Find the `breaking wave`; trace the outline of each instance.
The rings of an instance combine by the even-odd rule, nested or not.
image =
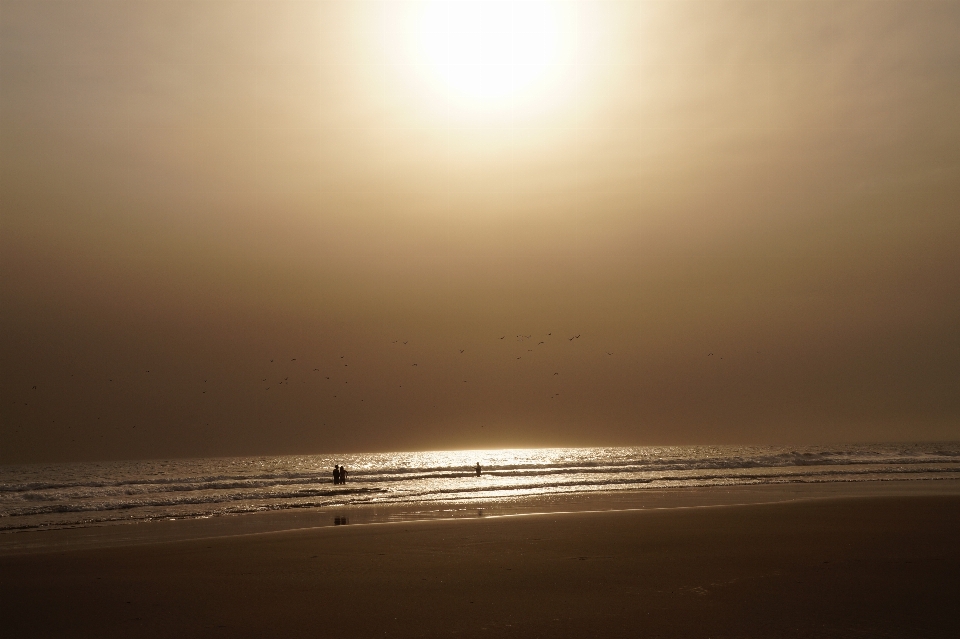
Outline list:
[[[460,500],[495,500],[523,495],[725,485],[960,478],[960,443],[789,448],[767,447],[662,447],[446,451],[315,456],[258,457],[17,466],[0,467],[0,530],[72,526],[166,518],[204,517],[225,514],[349,504]],[[335,462],[348,467],[349,484],[333,486],[331,478]],[[480,461],[484,475],[477,477],[472,467]]]

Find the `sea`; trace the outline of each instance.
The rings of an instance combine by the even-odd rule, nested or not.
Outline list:
[[[700,446],[557,448],[374,453],[126,461],[0,466],[0,532],[100,526],[157,520],[208,518],[297,509],[329,509],[368,504],[492,504],[534,496],[616,493],[631,491],[773,484],[813,484],[848,482],[933,481],[960,479],[960,442],[942,443],[876,444],[793,447],[759,446]],[[332,483],[335,463],[347,468],[347,482],[339,486]],[[474,466],[479,463],[483,473],[478,477]]]

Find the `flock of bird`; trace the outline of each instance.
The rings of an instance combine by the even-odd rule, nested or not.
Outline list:
[[[533,338],[532,334],[518,334],[515,339],[520,343]],[[290,385],[289,376],[285,376],[274,384],[278,386],[285,384]],[[570,343],[578,339],[582,336],[579,333],[566,338]],[[409,340],[392,340],[392,344],[408,345]],[[546,345],[546,340],[542,339],[536,343],[536,346]],[[467,351],[463,348],[458,348],[458,353],[462,355]],[[412,362],[410,367],[419,367],[419,362]],[[613,351],[603,351],[609,356],[615,355]],[[274,385],[265,386],[264,391],[269,391]],[[269,378],[265,377],[260,379],[261,382],[268,382]],[[321,368],[313,368],[312,372],[321,372]],[[505,340],[507,335],[501,335],[498,340]],[[705,356],[710,357],[714,356],[714,352],[710,352]],[[548,332],[544,337],[552,337],[552,332]],[[290,362],[296,362],[298,358],[290,358]],[[553,376],[559,376],[560,372],[553,372]],[[38,386],[33,384],[32,390],[37,390]],[[348,368],[349,364],[343,362],[343,367]],[[331,380],[330,375],[324,376],[326,380]],[[269,360],[271,364],[276,362],[275,358]],[[339,359],[345,359],[346,355],[341,355]],[[534,352],[534,349],[527,349],[527,352]],[[108,381],[112,383],[114,379],[109,377]],[[343,380],[344,384],[348,384],[349,380]],[[200,394],[206,394],[207,390],[203,390]],[[522,359],[522,354],[515,359]],[[144,373],[150,373],[150,370],[145,370]],[[204,378],[203,383],[206,383],[208,380]],[[306,383],[304,379],[301,383]],[[28,405],[25,401],[23,405]]]
[[[259,377],[259,381],[267,384],[262,386],[263,392],[267,392],[276,387],[291,386],[296,380],[290,381],[290,374],[285,374],[281,377],[274,371],[274,381],[270,383],[271,376]],[[320,374],[324,380],[338,385],[341,381],[345,386],[349,386],[351,380],[346,378],[344,374],[339,375],[332,371],[323,371],[318,367],[313,367],[310,372]],[[549,341],[562,338],[554,338],[551,331],[543,335],[539,336],[533,348],[526,348],[525,353],[535,353],[541,347],[547,346]],[[517,342],[523,344],[536,338],[531,334],[517,334],[515,338]],[[346,360],[347,355],[340,355],[337,366],[337,370],[348,369],[350,365]],[[342,392],[334,388],[328,389],[330,399],[341,398]],[[410,339],[394,339],[391,343],[403,347],[409,345]],[[581,338],[582,334],[578,333],[562,339],[572,343]],[[421,369],[420,361],[408,361],[410,367]],[[457,355],[467,354],[468,348],[456,348]],[[551,392],[549,398],[554,399],[560,396],[560,392]],[[201,386],[201,395],[206,395],[208,391],[206,386]],[[521,360],[526,355],[514,353],[516,360]],[[268,361],[272,364],[281,363],[274,357]],[[554,370],[551,377],[560,376],[560,371]],[[603,350],[607,356],[613,356],[615,352]],[[298,358],[290,358],[289,364],[297,363]],[[501,335],[498,339],[502,341],[507,339],[507,335]],[[705,357],[714,357],[714,352],[708,352]],[[307,384],[307,377],[299,380],[303,384]],[[36,391],[39,386],[33,385],[32,390]],[[203,379],[202,384],[206,384],[209,379]],[[403,388],[403,384],[398,382],[398,388]],[[109,382],[113,383],[115,378],[109,378]],[[143,372],[148,374],[152,371],[148,369]],[[467,383],[468,379],[464,379],[462,383]],[[366,401],[360,397],[360,402]],[[328,372],[332,374],[322,374]]]
[[[289,376],[285,376],[273,384],[264,387],[264,391],[268,391],[275,386],[279,386],[285,384],[290,385]],[[515,336],[517,342],[523,342],[533,338],[532,334],[519,334]],[[396,339],[390,343],[404,346],[409,344],[409,339],[404,340]],[[570,342],[580,338],[582,334],[576,334],[566,339]],[[457,353],[461,355],[467,353],[467,348],[458,348]],[[536,346],[547,345],[546,339],[542,339],[537,342]],[[410,368],[416,367],[419,368],[419,362],[410,362]],[[321,368],[313,368],[312,372],[321,373]],[[553,337],[551,332],[542,337],[546,338]],[[505,340],[507,335],[499,336],[499,340]],[[325,375],[324,380],[331,380],[330,375]],[[261,378],[261,382],[267,382],[269,378]],[[555,371],[552,376],[560,376],[559,372]],[[349,384],[349,380],[343,379],[343,384]],[[290,362],[296,362],[298,358],[291,358]],[[270,359],[270,363],[276,363],[276,359]],[[559,396],[559,393],[554,393],[550,397]],[[345,359],[346,355],[341,355],[339,359]],[[344,368],[349,367],[349,364],[343,363]],[[534,349],[527,349],[527,352],[534,352]],[[336,393],[331,396],[336,399],[338,396]],[[613,355],[613,352],[605,351],[609,355]],[[522,360],[523,355],[515,357]],[[398,384],[398,388],[403,388],[402,384]],[[306,383],[304,379],[300,383]],[[469,380],[463,380],[464,384]]]

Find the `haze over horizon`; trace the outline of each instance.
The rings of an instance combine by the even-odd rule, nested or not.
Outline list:
[[[0,463],[500,447],[948,440],[960,439],[960,5],[956,0],[825,1],[703,0],[560,2],[120,1],[0,1]]]

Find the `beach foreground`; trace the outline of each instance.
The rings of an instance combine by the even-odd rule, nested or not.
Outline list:
[[[463,636],[532,637],[942,637],[954,633],[960,584],[960,496],[843,498],[768,504],[634,511],[589,512],[331,527],[130,546],[0,556],[0,593],[6,637],[42,636],[407,637]]]

